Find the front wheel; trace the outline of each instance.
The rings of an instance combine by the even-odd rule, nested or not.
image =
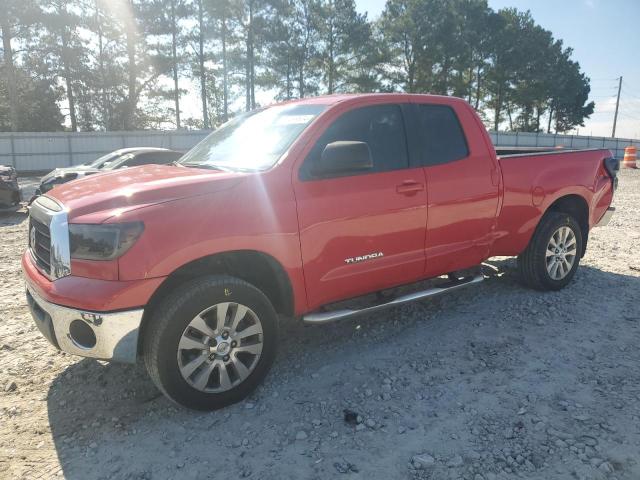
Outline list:
[[[578,267],[583,246],[583,240],[582,231],[577,221],[571,215],[559,212],[549,212],[542,219],[527,248],[518,258],[518,267],[520,275],[525,284],[539,290],[558,290],[566,286],[572,279]]]
[[[199,410],[214,410],[242,400],[258,386],[266,375],[275,357],[277,341],[277,315],[267,297],[258,289],[242,280],[225,276],[212,276],[196,279],[184,284],[156,306],[150,323],[145,329],[143,344],[144,360],[148,371],[156,386],[169,398],[180,405]]]

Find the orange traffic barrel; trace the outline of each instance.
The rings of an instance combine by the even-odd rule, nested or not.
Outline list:
[[[633,146],[627,146],[624,151],[624,157],[623,161],[622,166],[626,168],[633,168],[633,169],[637,168],[636,164],[637,154],[637,147]]]

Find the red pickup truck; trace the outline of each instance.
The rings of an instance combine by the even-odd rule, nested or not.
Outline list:
[[[243,399],[264,379],[276,353],[278,315],[301,317],[305,323],[324,323],[466,287],[484,279],[479,265],[491,256],[516,256],[524,284],[540,290],[557,290],[570,282],[585,251],[590,229],[609,220],[619,164],[607,150],[562,151],[497,157],[488,134],[473,109],[461,99],[427,95],[375,94],[320,97],[280,104],[241,115],[208,136],[174,165],[149,165],[89,177],[59,186],[36,200],[30,208],[29,247],[22,259],[28,303],[37,325],[48,340],[62,351],[87,357],[128,362],[143,358],[153,382],[173,401],[195,409],[215,409]],[[345,306],[346,300],[365,296],[369,302]]]

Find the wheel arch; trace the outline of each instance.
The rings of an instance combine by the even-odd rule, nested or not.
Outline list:
[[[549,212],[557,212],[569,214],[574,217],[580,226],[583,239],[581,257],[583,257],[586,251],[589,232],[589,206],[587,200],[582,196],[578,194],[568,194],[560,197],[553,201],[545,211],[543,215]]]
[[[213,275],[229,275],[245,281],[253,285],[264,293],[271,302],[276,312],[286,316],[292,316],[294,312],[294,299],[291,281],[286,271],[279,261],[270,255],[256,250],[239,250],[214,254],[202,257],[187,263],[173,271],[155,291],[146,306],[141,324],[138,345],[138,352],[140,353],[145,331],[149,324],[155,307],[169,292],[185,282],[198,277]]]

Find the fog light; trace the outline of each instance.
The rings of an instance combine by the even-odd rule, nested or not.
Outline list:
[[[69,326],[69,335],[71,339],[79,348],[86,349],[90,349],[96,346],[96,336],[92,328],[85,322],[81,320],[74,320]]]

